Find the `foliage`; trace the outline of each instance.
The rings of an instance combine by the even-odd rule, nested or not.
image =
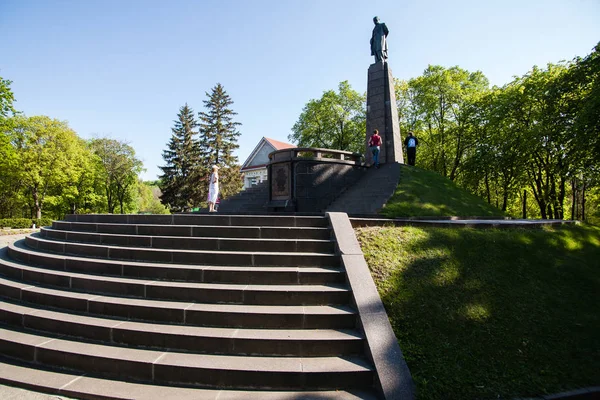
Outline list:
[[[198,177],[206,174],[206,168],[200,161],[200,150],[198,142],[196,129],[198,124],[194,117],[194,112],[186,103],[179,111],[167,149],[163,151],[163,159],[167,165],[160,167],[163,173],[160,178],[161,198],[162,203],[173,211],[183,211],[188,210],[198,203],[200,198]]]
[[[10,88],[12,81],[0,77],[0,121],[13,115],[17,112],[16,111],[13,106],[13,102],[15,101],[14,96]]]
[[[120,213],[131,212],[135,210],[135,198],[137,178],[142,169],[142,162],[136,158],[134,149],[126,143],[118,140],[106,138],[97,138],[91,140],[90,145],[92,152],[96,155],[95,159],[96,167],[99,173],[101,185],[106,195],[106,199],[107,209],[109,213],[114,213],[116,207],[119,205]]]
[[[238,128],[242,123],[235,122],[233,117],[238,114],[230,108],[233,101],[219,82],[210,92],[206,94],[207,98],[204,102],[205,111],[199,112],[199,136],[201,172],[197,178],[197,183],[201,178],[206,183],[200,186],[198,201],[206,199],[208,192],[208,179],[213,165],[219,165],[219,188],[221,197],[226,198],[239,192],[243,185],[238,158],[233,153],[235,149],[239,148],[237,141],[240,135]]]
[[[8,137],[14,152],[16,163],[12,165],[14,174],[19,178],[21,187],[30,206],[37,219],[41,218],[43,206],[47,196],[54,192],[58,194],[67,183],[78,179],[81,173],[80,164],[85,152],[85,148],[82,142],[66,123],[43,116],[26,117],[17,115],[13,120],[12,129],[4,133]],[[14,167],[19,167],[18,171],[14,171]]]
[[[417,167],[402,166],[401,175],[398,185],[393,195],[382,210],[381,214],[387,217],[428,216],[429,217],[450,216],[503,216],[502,212],[486,203],[481,199],[456,186],[456,184],[434,172],[421,169]]]
[[[413,130],[420,141],[416,165],[438,172],[511,215],[561,219],[569,217],[586,220],[586,209],[595,210],[599,207],[593,194],[600,183],[600,43],[589,56],[568,62],[550,64],[545,68],[533,67],[531,71],[501,87],[488,88],[488,82],[481,72],[472,73],[456,67],[429,66],[421,76],[407,81],[396,81],[396,97],[402,131]]]
[[[471,399],[531,397],[594,385],[600,381],[600,354],[598,300],[600,276],[600,229],[589,226],[569,226],[560,228],[531,230],[515,229],[492,230],[415,228],[364,228],[356,230],[365,256],[416,384],[419,399]]]
[[[0,220],[0,228],[9,228],[16,229],[31,228],[34,223],[36,227],[47,226],[52,226],[52,219],[48,218],[35,219],[23,218],[5,218]]]
[[[399,116],[404,129],[417,132],[421,144],[418,160],[420,166],[436,171],[454,181],[460,171],[465,152],[475,145],[474,132],[472,121],[477,115],[477,108],[473,103],[486,92],[489,84],[487,78],[479,71],[471,73],[458,67],[447,68],[429,65],[422,76],[412,79],[407,83],[400,83],[397,93],[397,102],[399,106]]]
[[[155,183],[157,182],[144,182],[140,180],[137,185],[138,191],[138,211],[153,214],[169,214],[169,210],[162,204],[160,199],[161,193],[160,188]]]
[[[337,93],[333,90],[325,91],[320,99],[311,99],[305,106],[298,120],[294,125],[288,139],[296,143],[301,147],[310,147],[334,149],[363,153],[366,128],[365,96],[360,94],[352,89],[348,81],[344,81],[339,84]]]

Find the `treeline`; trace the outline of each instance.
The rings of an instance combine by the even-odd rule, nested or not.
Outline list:
[[[429,66],[421,76],[405,81],[395,80],[396,95],[402,133],[412,130],[419,139],[417,166],[435,171],[515,217],[573,219],[600,221],[600,44],[586,57],[533,69],[524,75],[501,87],[491,87],[483,72],[471,72],[458,67]],[[319,100],[312,100],[306,105],[289,138],[302,146],[327,147],[364,152],[364,101],[364,97],[351,89],[347,82],[341,82],[338,93],[327,90]]]
[[[207,98],[204,102],[204,111],[199,112],[196,119],[193,109],[186,104],[180,108],[172,130],[172,135],[166,149],[163,152],[164,166],[160,167],[163,172],[160,178],[161,200],[173,212],[189,211],[195,207],[205,206],[208,192],[208,179],[213,165],[219,165],[220,197],[225,198],[240,191],[243,185],[238,159],[232,152],[239,147],[237,141],[240,134],[237,128],[242,124],[234,121],[235,112],[230,107],[234,103],[221,84],[217,84],[210,93],[206,93]]]
[[[143,182],[139,178],[143,163],[136,158],[134,149],[125,142],[108,138],[81,139],[65,122],[45,116],[28,117],[20,114],[13,107],[14,97],[10,89],[10,81],[0,78],[0,219],[10,219],[17,223],[16,219],[59,219],[70,213],[126,213],[142,211],[157,213],[168,212],[158,199],[157,187]]]

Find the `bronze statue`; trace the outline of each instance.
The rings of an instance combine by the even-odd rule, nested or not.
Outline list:
[[[385,23],[380,23],[379,19],[376,15],[373,19],[375,26],[372,33],[372,37],[370,41],[371,49],[371,53],[375,58],[375,62],[386,62],[388,57],[387,51],[388,51],[387,41],[386,39],[389,31]]]

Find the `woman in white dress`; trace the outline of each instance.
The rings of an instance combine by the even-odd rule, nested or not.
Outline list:
[[[219,186],[219,180],[218,171],[219,167],[215,164],[212,168],[212,172],[209,179],[209,183],[208,200],[207,198],[209,208],[209,212],[216,212],[215,208],[215,204],[218,198]]]

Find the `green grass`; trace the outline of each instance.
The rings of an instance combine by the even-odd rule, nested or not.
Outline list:
[[[561,228],[528,230],[521,229],[483,230],[451,228],[381,227],[357,229],[357,235],[417,387],[418,399],[508,399],[520,396],[536,396],[600,384],[600,229],[592,226],[566,226]]]
[[[482,199],[458,187],[450,180],[434,172],[407,166],[402,166],[401,177],[394,194],[380,213],[387,217],[430,216],[505,216],[502,211],[490,205]]]

